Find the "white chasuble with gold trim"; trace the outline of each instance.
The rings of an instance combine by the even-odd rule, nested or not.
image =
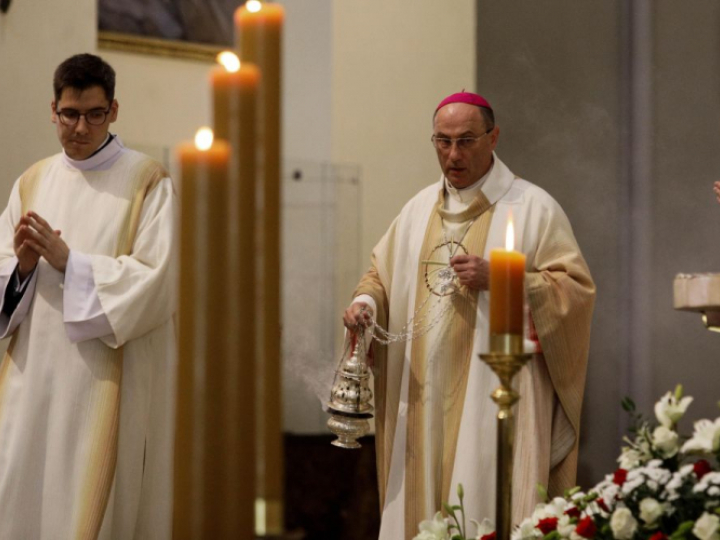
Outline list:
[[[470,253],[488,259],[491,248],[504,247],[507,218],[512,213],[516,234],[516,249],[526,254],[526,293],[544,354],[536,356],[515,380],[522,398],[518,406],[513,489],[514,523],[530,513],[536,504],[536,483],[549,484],[551,492],[573,485],[576,465],[577,439],[589,341],[589,328],[594,298],[594,286],[567,219],[559,205],[542,189],[518,178],[495,156],[494,165],[477,198],[466,211],[453,215],[443,209],[443,181],[424,189],[407,204],[373,252],[373,266],[361,281],[355,294],[369,294],[378,306],[377,321],[397,334],[425,300],[424,265],[439,242],[450,239],[443,232],[443,222],[456,221],[455,231],[469,227],[462,244]],[[382,510],[381,540],[411,539],[418,533],[417,524],[442,509],[442,502],[457,503],[457,483],[464,485],[466,516],[479,520],[495,517],[496,406],[489,397],[499,381],[477,355],[487,350],[489,305],[487,290],[475,294],[463,287],[442,321],[425,336],[416,340],[382,347],[375,346],[376,439]]]
[[[70,248],[90,257],[96,294],[113,332],[109,335],[74,343],[68,338],[63,319],[63,275],[41,258],[25,295],[32,295],[30,309],[15,331],[0,368],[0,538],[35,539],[96,539],[171,538],[175,340],[172,316],[175,306],[174,232],[176,205],[172,183],[160,165],[141,154],[121,148],[110,165],[84,170],[73,167],[61,153],[31,167],[15,184],[8,206],[0,218],[0,268],[6,273],[14,268],[13,230],[22,214],[32,209],[59,231]]]

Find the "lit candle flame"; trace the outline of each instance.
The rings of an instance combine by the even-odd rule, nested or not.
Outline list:
[[[197,149],[202,151],[206,151],[212,146],[214,137],[213,131],[208,127],[201,127],[197,132],[195,136],[195,144]]]
[[[508,219],[508,223],[506,231],[506,241],[505,243],[507,251],[512,251],[514,248],[514,227],[511,213]]]
[[[223,51],[217,55],[216,61],[224,66],[227,71],[231,73],[237,72],[240,68],[240,61],[237,55],[230,51]]]
[[[260,11],[262,7],[262,3],[258,0],[250,0],[245,4],[248,11],[252,13],[256,13]]]

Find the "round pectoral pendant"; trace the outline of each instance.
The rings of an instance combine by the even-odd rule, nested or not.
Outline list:
[[[457,275],[454,270],[450,265],[449,260],[452,256],[459,254],[468,254],[468,251],[463,244],[453,241],[446,241],[437,245],[432,251],[427,260],[423,260],[425,284],[431,293],[440,297],[453,295],[459,291],[460,285]]]

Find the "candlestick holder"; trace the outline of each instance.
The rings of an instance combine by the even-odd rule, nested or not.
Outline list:
[[[512,408],[521,397],[512,387],[513,379],[532,356],[523,352],[523,336],[512,334],[491,335],[490,343],[492,352],[478,355],[488,365],[499,378],[500,385],[490,396],[498,406],[497,423],[496,515],[497,540],[509,540],[511,532],[514,425],[514,416]]]
[[[369,387],[369,369],[366,363],[364,327],[355,334],[355,346],[350,356],[344,353],[336,372],[327,409],[331,416],[327,424],[331,432],[338,437],[331,444],[343,448],[354,449],[362,447],[356,440],[367,434],[370,429],[368,419],[372,417],[373,408],[370,402],[372,398],[372,392]]]

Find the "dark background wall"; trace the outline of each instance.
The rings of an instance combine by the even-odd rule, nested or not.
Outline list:
[[[629,393],[650,417],[653,402],[680,382],[696,400],[689,417],[717,416],[720,337],[703,329],[699,316],[672,310],[672,281],[677,272],[720,272],[719,226],[720,209],[711,192],[712,182],[720,177],[720,4],[709,0],[680,5],[669,1],[574,2],[563,0],[491,2],[478,1],[478,89],[493,103],[501,131],[498,153],[514,172],[546,188],[565,208],[598,287],[584,412],[579,480],[584,486],[596,482],[614,468],[626,422],[618,403]]]

